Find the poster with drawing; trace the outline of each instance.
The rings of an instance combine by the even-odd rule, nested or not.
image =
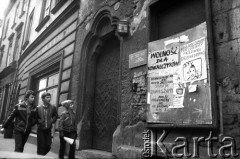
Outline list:
[[[148,106],[147,115],[147,122],[160,123],[190,123],[194,124],[199,123],[204,123],[206,124],[211,123],[212,118],[211,109],[211,99],[209,83],[206,83],[208,76],[208,43],[207,41],[206,22],[178,34],[162,39],[154,41],[148,43],[148,89],[147,102]],[[197,112],[191,110],[202,110]]]
[[[183,81],[181,81],[185,83],[188,82],[193,82],[197,80],[207,79],[207,72],[205,54],[205,37],[204,37],[182,46],[181,49],[180,55],[181,57],[181,65],[183,76]]]

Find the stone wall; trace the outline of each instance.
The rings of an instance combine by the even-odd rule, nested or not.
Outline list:
[[[222,103],[223,111],[223,123],[224,135],[229,135],[234,137],[236,141],[237,148],[240,149],[240,128],[239,130],[240,122],[240,90],[239,82],[240,78],[240,74],[238,73],[240,70],[239,64],[240,64],[239,42],[240,34],[240,22],[239,18],[240,8],[240,1],[236,0],[214,0],[212,3],[213,20],[214,40],[215,62],[216,76],[216,80],[223,88],[222,94],[223,100],[223,105]]]

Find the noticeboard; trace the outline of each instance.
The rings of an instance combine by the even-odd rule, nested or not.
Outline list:
[[[211,86],[208,51],[207,28],[206,21],[194,27],[176,35],[148,43],[148,95],[147,100],[148,104],[147,117],[147,122],[156,124],[176,126],[183,125],[188,126],[209,125],[213,125],[213,119]]]

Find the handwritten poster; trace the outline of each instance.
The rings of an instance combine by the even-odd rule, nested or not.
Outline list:
[[[147,51],[148,55],[148,89],[147,102],[149,106],[148,109],[148,122],[167,123],[202,123],[207,124],[212,122],[211,105],[210,84],[203,81],[208,80],[208,47],[206,25],[206,21],[204,23],[180,33],[166,38],[153,41],[148,43],[148,47]],[[191,110],[199,110],[197,113]],[[203,113],[196,114],[201,111]]]
[[[170,47],[172,48],[162,50],[158,50],[150,52],[149,51],[148,60],[148,70],[149,74],[155,74],[155,75],[160,73],[160,74],[164,76],[164,75],[168,75],[170,74],[169,70],[172,69],[179,64],[179,58],[180,48],[178,47]],[[172,70],[171,72],[173,72]]]
[[[159,118],[159,112],[167,112],[169,106],[172,106],[173,100],[173,76],[171,75],[167,76],[155,77],[150,78],[150,85],[151,89],[150,94],[150,102],[151,104],[150,109],[150,113],[151,113],[153,118],[156,120]]]

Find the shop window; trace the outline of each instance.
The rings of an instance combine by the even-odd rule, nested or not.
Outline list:
[[[150,41],[154,41],[156,40],[165,38],[175,34],[179,33],[196,26],[206,20],[205,17],[206,17],[205,6],[204,0],[184,0],[180,1],[178,0],[166,1],[168,0],[161,1],[163,0],[159,1],[155,3],[150,6]]]
[[[43,92],[49,92],[51,95],[51,104],[56,106],[57,104],[57,97],[58,87],[59,75],[58,71],[56,74],[56,72],[52,74],[50,74],[35,80],[36,90],[37,95],[36,98],[36,104],[39,105],[43,104],[42,101],[41,96]]]

